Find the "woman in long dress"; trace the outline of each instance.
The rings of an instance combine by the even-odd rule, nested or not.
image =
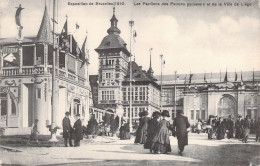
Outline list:
[[[160,116],[160,112],[156,111],[154,113],[153,111],[152,117],[153,118],[148,121],[147,133],[147,137],[146,142],[144,145],[144,149],[150,149],[152,144],[152,141],[154,137],[155,136],[159,126],[159,122],[158,120]]]
[[[142,118],[140,118],[140,122],[139,127],[136,133],[136,136],[135,143],[145,144],[147,136],[147,128],[148,120],[151,118],[147,117],[148,113],[147,111],[143,111],[141,114]]]
[[[164,110],[161,114],[162,118],[159,122],[159,125],[158,130],[155,136],[152,141],[153,142],[151,147],[150,150],[152,152],[160,154],[161,153],[168,154],[166,153],[171,152],[171,148],[170,144],[169,133],[170,124],[168,120],[165,118],[170,117],[169,112],[166,110]]]
[[[140,112],[139,115],[140,119],[139,117],[139,125],[136,131],[136,137],[134,143],[140,143],[141,137],[141,130],[143,123],[142,125],[143,121],[143,112]]]
[[[225,122],[224,122],[222,117],[219,117],[219,121],[217,123],[217,139],[219,140],[224,139],[225,135]]]
[[[130,139],[130,131],[129,124],[125,122],[127,121],[123,120],[122,123],[122,125],[119,130],[120,132],[119,136],[120,134],[120,140],[123,140]]]
[[[249,116],[247,115],[243,123],[243,136],[242,141],[243,143],[247,143],[247,140],[249,136],[250,130],[250,125]]]

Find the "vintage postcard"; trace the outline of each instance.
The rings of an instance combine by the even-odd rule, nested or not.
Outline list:
[[[0,165],[242,165],[260,165],[260,11],[260,0],[37,0],[0,0]]]

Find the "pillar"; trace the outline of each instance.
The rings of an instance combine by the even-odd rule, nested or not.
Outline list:
[[[241,91],[239,92],[238,92],[237,107],[237,113],[241,115],[243,119],[245,116],[245,92]]]
[[[47,73],[48,69],[48,45],[44,43],[43,46],[44,44],[44,73]]]
[[[40,134],[49,134],[49,131],[47,127],[46,126],[46,120],[48,120],[48,113],[47,108],[48,108],[47,104],[47,100],[45,100],[45,93],[46,93],[44,89],[45,89],[45,81],[42,82],[43,78],[39,77],[36,77],[35,80],[34,87],[33,85],[34,99],[34,120],[37,119],[39,120],[38,125],[38,130]]]
[[[0,75],[4,74],[3,73],[3,69],[2,71],[3,65],[3,46],[0,46]]]
[[[22,74],[23,58],[22,46],[20,44],[18,47],[19,61],[19,73]]]

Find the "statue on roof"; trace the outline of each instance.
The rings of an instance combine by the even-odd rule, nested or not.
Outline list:
[[[22,32],[23,26],[21,24],[21,12],[24,8],[21,7],[21,3],[18,8],[17,6],[16,8],[17,8],[15,16],[15,20],[16,24],[18,27],[18,33],[17,40],[21,42],[23,38]]]

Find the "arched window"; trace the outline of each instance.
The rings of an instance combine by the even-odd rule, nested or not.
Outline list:
[[[80,100],[76,99],[74,99],[74,106],[73,113],[74,115],[79,114],[80,114]]]

